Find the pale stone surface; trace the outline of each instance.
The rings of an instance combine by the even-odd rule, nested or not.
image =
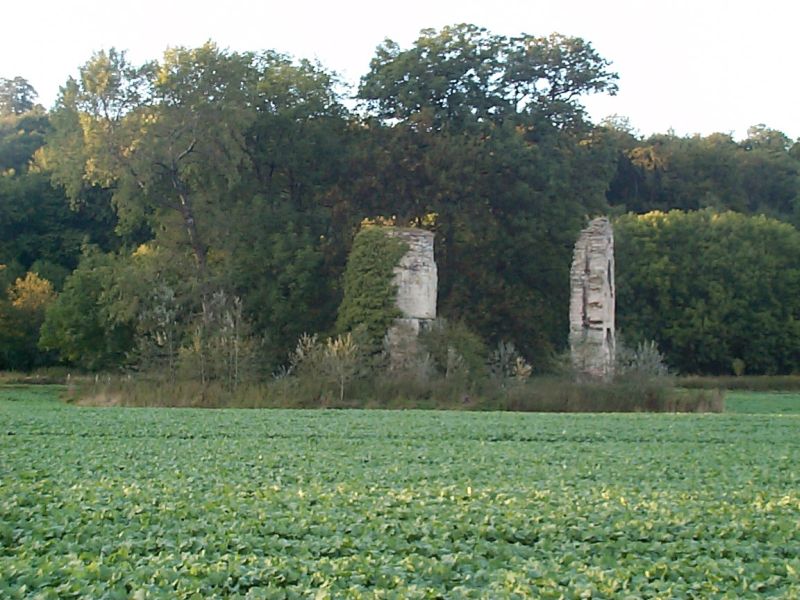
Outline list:
[[[419,354],[418,338],[422,328],[420,319],[412,318],[397,318],[388,330],[385,339],[385,347],[390,360],[390,367],[394,370],[405,370],[412,369]]]
[[[409,249],[395,268],[393,282],[397,287],[397,305],[405,318],[428,319],[434,319],[436,315],[437,285],[437,269],[434,257],[434,234],[428,231],[412,228],[392,228],[387,231],[390,236],[401,239],[408,244]]]
[[[575,245],[570,276],[571,293],[570,304],[570,331],[569,338],[573,368],[580,375],[598,379],[609,379],[613,374],[615,351],[615,294],[614,271],[614,247],[613,230],[608,219],[603,217],[592,220],[582,232]]]
[[[400,239],[409,245],[409,249],[395,268],[393,282],[397,287],[397,305],[403,316],[397,319],[387,332],[386,343],[392,369],[408,369],[419,356],[418,339],[420,331],[431,321],[436,318],[436,307],[438,278],[436,264],[434,258],[434,234],[425,230],[410,228],[393,228],[388,230],[389,235]]]

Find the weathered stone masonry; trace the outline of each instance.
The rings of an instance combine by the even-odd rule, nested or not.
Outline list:
[[[569,340],[573,367],[580,376],[596,379],[608,379],[613,376],[615,352],[615,312],[614,247],[613,230],[608,219],[604,217],[593,219],[582,232],[575,245],[570,277],[571,292],[570,303],[570,327]]]
[[[426,324],[436,318],[437,285],[438,281],[437,268],[434,258],[434,234],[428,231],[412,228],[392,228],[387,230],[388,235],[403,240],[410,248],[395,267],[393,283],[397,288],[397,305],[402,314],[387,332],[387,344],[393,368],[402,368],[417,355],[417,337]]]

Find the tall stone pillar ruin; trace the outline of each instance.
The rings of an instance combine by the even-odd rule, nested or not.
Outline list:
[[[581,233],[575,245],[570,275],[571,296],[570,301],[570,330],[569,337],[572,365],[579,377],[592,379],[607,380],[613,376],[615,355],[615,299],[613,231],[609,219],[602,217],[592,220]]]
[[[428,231],[414,228],[392,228],[387,230],[388,235],[401,240],[407,244],[409,249],[394,269],[393,283],[397,289],[397,305],[403,316],[397,318],[387,333],[387,344],[392,368],[398,369],[406,367],[415,359],[418,353],[417,340],[420,332],[425,326],[436,318],[436,311],[438,276],[434,255],[434,234]]]

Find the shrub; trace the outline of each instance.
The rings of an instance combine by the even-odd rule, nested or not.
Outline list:
[[[739,359],[751,374],[787,374],[800,369],[800,263],[800,232],[792,225],[762,216],[748,216],[730,212],[721,213],[706,210],[692,212],[670,211],[620,217],[614,224],[617,273],[617,324],[636,340],[655,339],[671,366],[682,374],[730,374],[735,371],[734,360]]]
[[[666,377],[669,373],[664,356],[659,350],[654,340],[638,343],[634,349],[622,343],[617,344],[615,359],[615,374],[618,378],[639,380]]]
[[[276,378],[282,385],[286,393],[315,397],[319,400],[323,400],[331,385],[336,386],[339,403],[343,403],[345,396],[345,386],[355,378],[364,370],[364,356],[357,341],[359,329],[355,335],[350,332],[321,341],[316,334],[312,335],[303,334],[299,340],[295,349],[290,355],[288,369]]]
[[[522,356],[517,351],[513,342],[500,341],[496,349],[489,356],[488,366],[493,379],[502,383],[506,381],[512,381],[521,382],[527,380],[530,376],[532,372],[532,368]]]
[[[396,288],[393,284],[394,268],[408,249],[407,243],[389,236],[383,228],[373,225],[367,225],[361,229],[354,240],[348,259],[343,281],[344,293],[337,320],[337,328],[342,334],[361,326],[365,327],[367,339],[371,350],[376,352],[380,350],[383,337],[394,319],[402,315],[396,305]]]
[[[483,378],[487,375],[487,368],[486,364],[487,356],[486,348],[481,338],[461,322],[450,322],[444,319],[437,319],[420,337],[421,346],[429,353],[435,369],[446,378],[461,378],[473,382]]]

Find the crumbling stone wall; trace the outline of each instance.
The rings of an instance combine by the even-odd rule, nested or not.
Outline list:
[[[572,364],[579,376],[606,380],[613,376],[615,353],[615,294],[614,271],[614,245],[613,232],[609,219],[603,217],[592,220],[581,233],[575,245],[570,276],[571,293],[570,304],[570,331],[569,336]]]
[[[405,368],[418,356],[418,337],[421,330],[436,317],[436,308],[438,277],[437,268],[434,258],[434,234],[428,231],[414,228],[392,228],[387,230],[388,235],[403,240],[408,246],[408,250],[395,268],[393,282],[397,288],[397,306],[402,314],[387,332],[387,344],[392,368]]]

